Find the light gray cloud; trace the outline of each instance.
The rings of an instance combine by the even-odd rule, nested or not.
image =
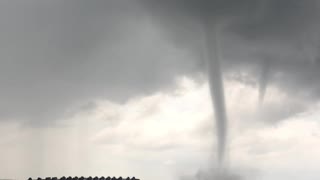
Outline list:
[[[66,110],[72,106],[98,99],[104,98],[116,101],[126,101],[129,97],[152,92],[157,89],[169,86],[177,74],[188,74],[197,70],[196,62],[191,59],[186,51],[175,49],[157,35],[156,29],[152,26],[140,5],[134,1],[67,1],[36,1],[1,1],[1,20],[2,28],[0,34],[1,39],[0,82],[1,89],[0,98],[0,119],[20,119],[32,121],[36,124],[42,123],[47,124],[49,119],[55,119],[62,118]]]

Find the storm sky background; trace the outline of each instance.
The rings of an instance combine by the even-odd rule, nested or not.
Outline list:
[[[220,25],[219,38],[219,52],[228,121],[227,161],[229,169],[241,179],[278,180],[319,179],[320,147],[320,53],[319,18],[320,3],[316,0],[161,0],[27,0],[2,0],[0,6],[0,178],[23,179],[29,177],[66,176],[135,176],[140,178],[157,180],[196,179],[207,174],[216,163],[216,138],[215,117],[211,101],[204,50],[203,19],[207,19]]]

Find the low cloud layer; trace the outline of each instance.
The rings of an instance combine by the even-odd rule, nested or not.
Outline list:
[[[101,175],[130,176],[134,175],[142,179],[179,179],[202,178],[215,176],[212,170],[215,166],[215,154],[216,140],[213,135],[215,126],[210,102],[202,99],[210,99],[208,83],[186,78],[178,81],[173,91],[153,93],[147,96],[131,99],[125,103],[116,103],[105,100],[96,101],[94,108],[88,108],[75,112],[75,116],[64,121],[64,126],[50,127],[24,127],[15,122],[1,122],[0,130],[3,134],[0,139],[0,159],[8,163],[0,165],[0,173],[3,178],[11,178],[24,179],[30,176],[59,176],[69,175],[80,176]],[[246,86],[236,81],[226,81],[226,89],[228,109],[232,109],[229,115],[230,119],[230,135],[228,159],[232,160],[227,171],[227,177],[247,179],[290,179],[294,169],[296,178],[308,177],[308,179],[318,179],[317,166],[320,159],[318,151],[320,125],[317,120],[319,116],[319,104],[302,113],[295,116],[280,118],[283,120],[275,125],[266,125],[265,121],[259,119],[259,110],[256,106],[257,102],[257,93],[256,88]],[[271,88],[265,106],[278,107],[283,104],[292,104],[293,99],[288,99],[278,91]],[[275,111],[267,112],[263,118],[270,120],[282,108],[276,108]],[[308,169],[302,168],[301,163],[308,164]]]

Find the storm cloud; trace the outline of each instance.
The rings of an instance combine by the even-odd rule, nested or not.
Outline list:
[[[242,1],[181,1],[177,0],[171,1],[93,1],[89,2],[81,1],[33,1],[1,1],[1,61],[0,78],[1,90],[0,115],[2,120],[20,119],[47,123],[49,119],[62,118],[70,107],[88,103],[98,98],[105,98],[119,102],[123,102],[132,97],[168,88],[175,78],[182,75],[192,76],[198,73],[206,73],[205,62],[202,57],[201,43],[201,17],[210,16],[215,21],[226,22],[221,34],[222,73],[226,76],[249,81],[240,76],[245,72],[255,81],[254,85],[261,84],[260,91],[263,95],[269,83],[296,97],[309,99],[311,101],[318,97],[319,56],[317,51],[318,27],[317,21],[319,2],[311,0],[307,2],[295,1],[254,1],[250,0]]]
[[[234,164],[240,167],[258,166],[270,170],[270,176],[279,171],[286,177],[296,168],[301,175],[311,174],[316,177],[316,170],[306,173],[298,161],[318,164],[318,115],[320,91],[320,58],[319,13],[320,3],[316,0],[149,0],[27,0],[5,0],[0,2],[0,120],[2,132],[1,139],[1,161],[15,160],[1,169],[6,176],[54,173],[61,174],[73,172],[66,166],[73,166],[76,173],[110,171],[132,173],[136,170],[150,179],[162,178],[163,174],[173,179],[170,173],[179,176],[184,173],[170,171],[192,172],[197,173],[213,153],[211,145],[215,143],[214,133],[220,133],[220,149],[215,147],[222,154],[229,151]],[[225,175],[198,172],[198,178],[241,179],[247,177],[231,169]],[[219,30],[216,35],[213,29],[203,27],[208,20],[213,25],[219,24]],[[216,48],[220,49],[218,61],[212,63],[212,57],[217,56]],[[60,160],[66,162],[64,168],[58,164]],[[120,168],[113,165],[122,160]],[[215,112],[209,108],[212,100]],[[221,123],[213,125],[212,120],[217,120]],[[66,147],[67,151],[61,150],[59,145]],[[306,154],[297,159],[297,154]],[[81,165],[75,166],[74,159]],[[92,166],[86,161],[93,160]],[[229,130],[225,127],[229,120]],[[294,151],[289,148],[300,147]],[[288,172],[282,172],[284,166]]]
[[[2,25],[0,35],[1,39],[0,94],[0,120],[26,120],[34,124],[49,123],[54,119],[63,118],[71,107],[84,105],[99,98],[112,100],[118,102],[125,102],[129,97],[150,93],[158,89],[168,88],[178,74],[189,74],[197,71],[197,63],[191,58],[188,52],[178,49],[164,41],[157,34],[157,29],[149,22],[148,17],[138,3],[134,1],[50,1],[1,1],[1,16],[0,21]]]
[[[217,149],[218,163],[220,167],[225,156],[228,132],[227,121],[227,114],[224,93],[223,76],[230,73],[234,76],[245,73],[252,77],[259,77],[254,80],[258,86],[257,90],[259,95],[257,98],[261,106],[263,102],[268,88],[271,84],[276,88],[280,89],[287,94],[289,98],[307,99],[314,102],[314,97],[318,98],[319,94],[315,93],[319,90],[318,80],[313,79],[319,76],[318,71],[319,63],[317,59],[318,55],[316,51],[310,51],[308,45],[301,42],[304,35],[309,36],[319,30],[316,20],[319,14],[317,13],[318,5],[316,1],[311,1],[306,4],[300,1],[223,1],[178,1],[163,1],[159,2],[155,1],[149,2],[149,7],[155,13],[155,18],[162,23],[163,30],[167,37],[171,37],[174,43],[179,47],[187,48],[201,54],[201,47],[206,49],[204,60],[207,59],[208,75],[216,119]],[[201,36],[204,36],[204,41],[208,41],[206,47],[201,46]],[[305,84],[305,82],[317,85],[312,87]],[[296,111],[289,114],[292,116],[302,111]],[[195,51],[194,47],[198,47]],[[223,68],[220,67],[222,63]]]
[[[154,19],[160,22],[163,32],[177,47],[184,48],[188,48],[195,53],[199,53],[198,57],[201,57],[201,34],[204,19],[209,18],[213,21],[219,24],[223,24],[223,28],[219,34],[221,43],[221,56],[223,57],[221,61],[222,71],[225,77],[229,77],[246,82],[252,81],[251,85],[257,86],[257,90],[261,93],[257,99],[263,100],[267,91],[269,85],[280,89],[292,97],[307,100],[312,102],[319,98],[319,84],[318,79],[319,75],[319,55],[317,49],[319,49],[319,26],[317,22],[319,15],[318,11],[319,7],[319,3],[313,0],[306,2],[296,0],[290,1],[263,0],[257,1],[235,1],[231,0],[223,1],[209,1],[205,0],[199,1],[177,1],[147,1],[148,6],[152,11],[154,15]]]

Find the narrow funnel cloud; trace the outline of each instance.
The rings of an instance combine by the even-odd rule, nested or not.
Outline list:
[[[262,105],[263,103],[267,88],[269,80],[270,67],[270,63],[268,59],[263,59],[261,63],[261,73],[259,81],[259,104]]]
[[[226,149],[227,129],[227,116],[225,104],[224,89],[221,70],[220,67],[219,47],[218,40],[217,23],[212,23],[209,18],[206,20],[204,29],[206,45],[206,53],[209,79],[210,89],[213,104],[214,108],[216,121],[217,131],[217,136],[218,158],[218,162],[220,167],[222,167],[224,162]]]

